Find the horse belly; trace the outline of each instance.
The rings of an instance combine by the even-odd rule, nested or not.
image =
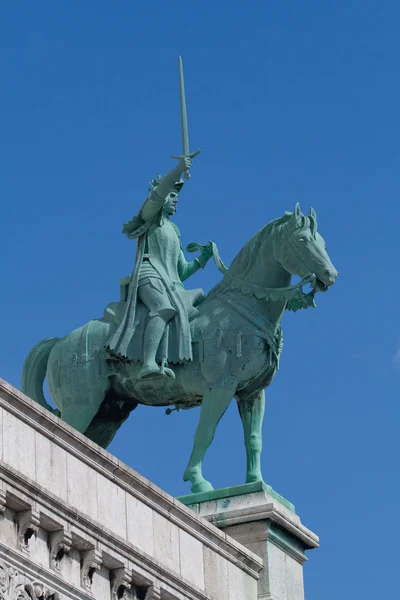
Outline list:
[[[168,406],[176,404],[191,404],[200,402],[203,394],[205,382],[200,370],[196,366],[193,362],[183,364],[171,365],[168,366],[174,370],[176,378],[164,377],[159,377],[139,379],[141,363],[120,363],[113,387],[120,393],[129,397],[133,397],[140,403],[145,405],[160,406]]]

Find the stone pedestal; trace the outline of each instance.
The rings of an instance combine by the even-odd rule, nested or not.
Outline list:
[[[318,547],[318,537],[308,529],[302,525],[293,505],[275,492],[270,486],[259,483],[233,487],[202,494],[184,496],[179,499],[199,515],[215,525],[229,536],[242,544],[261,558],[264,564],[258,583],[258,600],[304,600],[303,565],[307,558],[305,554],[306,550]]]
[[[0,379],[0,598],[7,600],[119,600],[256,600],[259,575],[263,561],[248,548],[159,488]]]

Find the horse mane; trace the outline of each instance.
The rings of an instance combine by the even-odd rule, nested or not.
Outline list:
[[[266,238],[273,235],[278,228],[286,223],[293,213],[287,212],[284,215],[270,222],[252,236],[235,257],[227,271],[227,276],[232,275],[244,279],[248,279],[252,268],[254,265],[254,259],[259,253],[260,246],[263,244]],[[213,287],[207,295],[207,299],[212,299],[216,293],[225,291],[230,284],[225,277]]]
[[[228,270],[229,274],[239,276],[242,278],[246,278],[254,264],[254,258],[259,255],[259,251],[260,247],[264,242],[267,237],[272,236],[279,227],[287,222],[293,213],[285,213],[284,215],[270,222],[260,230],[254,234],[250,240],[244,245],[232,262],[232,263]]]

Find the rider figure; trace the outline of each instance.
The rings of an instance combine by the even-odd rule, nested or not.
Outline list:
[[[178,195],[183,185],[182,174],[190,169],[192,160],[186,156],[181,158],[177,166],[164,177],[153,180],[151,190],[137,217],[125,224],[123,231],[129,239],[137,239],[137,251],[135,268],[131,278],[125,312],[123,319],[107,344],[108,351],[115,357],[133,359],[129,348],[135,329],[135,316],[138,300],[148,308],[148,321],[142,342],[142,368],[140,374],[141,378],[165,374],[175,378],[174,371],[157,363],[157,354],[168,324],[175,322],[177,331],[177,342],[176,355],[179,362],[192,360],[191,337],[189,323],[198,313],[194,305],[199,302],[204,295],[202,290],[187,291],[180,283],[205,266],[212,255],[212,242],[205,245],[199,257],[190,262],[186,262],[181,245],[179,229],[169,220],[177,210]]]

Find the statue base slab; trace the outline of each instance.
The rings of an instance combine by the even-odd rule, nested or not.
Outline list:
[[[187,506],[190,506],[197,503],[201,503],[243,495],[256,492],[263,491],[277,501],[290,510],[295,513],[295,506],[289,501],[279,494],[269,485],[261,481],[257,482],[233,486],[196,494],[190,494],[178,497],[177,499]]]
[[[304,600],[303,565],[307,559],[305,551],[319,546],[319,539],[314,533],[302,525],[299,517],[295,512],[294,505],[274,491],[269,485],[260,482],[216,490],[202,494],[196,494],[180,497],[179,500],[192,509],[195,513],[204,518],[256,554],[263,560],[264,567],[260,574],[258,585],[258,600]]]

